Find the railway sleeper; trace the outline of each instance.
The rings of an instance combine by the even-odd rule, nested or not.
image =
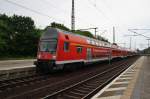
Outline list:
[[[78,93],[87,94],[89,91],[77,89],[72,90]]]
[[[91,91],[93,89],[85,87],[83,87],[83,86],[78,89],[82,90]]]
[[[70,95],[66,94],[65,93],[64,98],[61,99],[80,99],[81,97]]]
[[[0,88],[6,86],[10,85],[7,83],[2,83],[0,86]]]
[[[86,84],[89,86],[96,86],[100,84],[100,82],[93,82],[95,83]]]
[[[85,95],[85,94],[77,92],[71,91],[67,94],[75,96],[80,96],[81,97]]]
[[[92,89],[96,87],[95,86],[85,85],[83,85],[83,87],[90,88]]]

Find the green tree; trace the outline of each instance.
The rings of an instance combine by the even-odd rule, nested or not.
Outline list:
[[[57,23],[53,22],[51,23],[51,27],[57,28],[67,31],[72,31],[70,29],[62,24]]]
[[[142,51],[140,51],[144,54],[150,54],[150,47],[147,48]]]
[[[109,42],[107,39],[103,37],[98,35],[97,38],[97,39],[105,42]]]
[[[34,21],[29,17],[19,16],[15,15],[11,17],[11,22],[10,26],[12,31],[11,35],[12,33],[12,42],[11,40],[12,44],[11,49],[13,53],[14,54],[26,56],[35,55],[37,47],[37,45],[36,47],[39,37],[39,30],[38,32],[35,28]],[[19,49],[16,49],[17,48]]]
[[[99,36],[96,37],[98,38],[95,38],[91,32],[87,31],[83,31],[77,30],[73,31],[71,30],[67,27],[62,24],[57,23],[53,22],[52,21],[51,26],[47,26],[50,27],[52,27],[61,29],[66,31],[73,32],[73,33],[81,35],[92,38],[100,40],[107,42],[110,42],[108,40],[103,37]],[[46,28],[47,28],[47,27],[46,27]]]
[[[2,55],[6,55],[8,50],[8,44],[7,46],[8,40],[8,34],[10,31],[10,29],[8,27],[9,21],[9,17],[4,14],[0,14],[0,58]]]
[[[89,37],[94,38],[94,37],[91,32],[87,31],[83,31],[77,30],[73,31],[71,30],[67,27],[62,24],[57,23],[53,22],[52,22],[50,27],[58,28],[63,30],[71,32],[77,34]],[[49,26],[48,25],[48,27],[49,27]]]
[[[41,32],[41,30],[35,28],[34,22],[30,17],[26,17],[22,16],[14,15],[10,17],[7,16],[3,14],[1,14],[0,17],[0,52],[4,52],[2,53],[0,53],[0,57],[3,57],[4,55],[11,56],[35,56],[36,54],[38,42]]]
[[[84,31],[76,30],[75,33],[81,35],[92,38],[94,38],[94,37],[92,33],[88,31]]]

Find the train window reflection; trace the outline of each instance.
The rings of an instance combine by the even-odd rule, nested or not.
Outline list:
[[[77,53],[82,53],[82,47],[79,47],[78,45],[77,49]]]
[[[64,42],[64,50],[65,52],[69,51],[69,42]]]
[[[57,43],[56,41],[41,41],[40,44],[40,51],[49,52],[54,53],[56,51]]]

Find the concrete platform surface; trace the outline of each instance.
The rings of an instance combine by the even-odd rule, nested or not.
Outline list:
[[[134,90],[132,94],[131,99],[150,99],[150,56],[146,56],[148,57],[144,57],[144,60],[143,65],[141,69],[140,73],[135,86],[134,89]]]
[[[141,56],[137,61],[122,73],[115,79],[109,84],[101,90],[94,96],[93,95],[92,99],[150,99],[150,56]]]
[[[29,59],[25,60],[10,60],[0,61],[0,81],[13,79],[18,78],[30,76],[35,75],[36,71],[35,66],[34,67],[33,62],[36,60],[32,59]]]
[[[34,67],[33,62],[36,60],[34,59],[27,59],[23,60],[8,60],[0,61],[0,70],[6,70],[20,68],[33,67]]]

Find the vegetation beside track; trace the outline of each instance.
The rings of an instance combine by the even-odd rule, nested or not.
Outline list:
[[[147,48],[140,52],[143,54],[150,54],[150,47]]]

